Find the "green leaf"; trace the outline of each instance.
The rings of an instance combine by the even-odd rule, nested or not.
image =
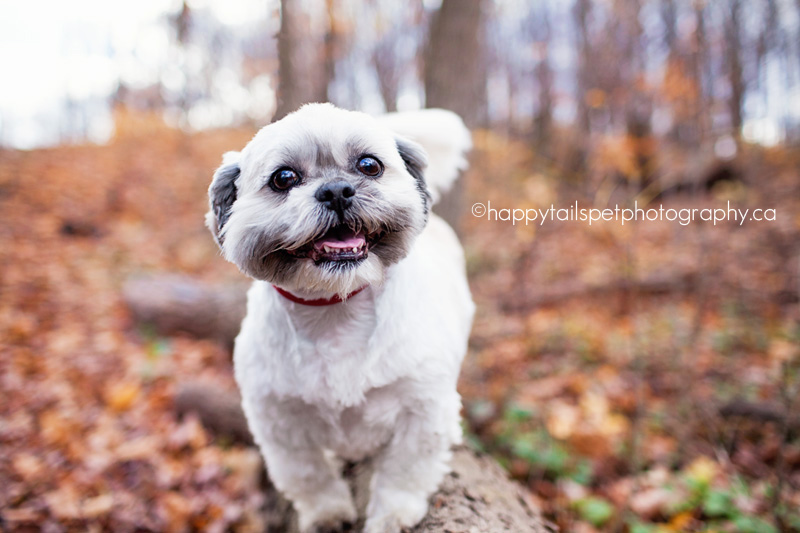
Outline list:
[[[652,533],[656,531],[656,527],[650,524],[642,522],[637,521],[629,525],[629,533]]]
[[[510,405],[512,406],[507,407],[504,413],[504,419],[509,422],[515,423],[519,423],[524,422],[530,420],[533,416],[533,411],[527,408],[515,405]]]
[[[703,511],[707,516],[712,518],[727,517],[733,517],[737,511],[732,498],[728,491],[716,490],[710,490],[706,495],[703,504]]]
[[[541,443],[535,441],[532,434],[528,433],[524,433],[515,437],[512,443],[512,450],[513,454],[533,464],[539,464],[542,445]]]
[[[468,432],[464,432],[466,442],[468,446],[475,450],[486,453],[485,445],[483,443],[477,436],[472,433]]]
[[[743,515],[744,516],[739,516],[734,519],[734,523],[739,533],[777,533],[777,529],[770,523],[762,519],[756,517]]]
[[[568,477],[574,481],[582,485],[588,485],[591,483],[593,475],[593,467],[591,462],[587,460],[581,460],[575,467],[569,475]]]
[[[565,473],[569,456],[565,450],[559,446],[552,445],[545,449],[541,456],[541,460],[542,464],[546,470],[560,476]]]
[[[614,510],[612,504],[601,498],[592,496],[576,501],[577,510],[581,518],[596,527],[599,527],[606,523],[613,515]]]

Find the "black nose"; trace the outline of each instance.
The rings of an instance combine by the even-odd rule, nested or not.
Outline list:
[[[350,207],[352,203],[351,199],[355,194],[355,190],[346,180],[337,180],[323,185],[316,191],[315,196],[317,200],[328,208],[336,212],[342,219],[344,211]]]

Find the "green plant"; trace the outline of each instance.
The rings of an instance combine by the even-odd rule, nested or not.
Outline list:
[[[614,511],[613,505],[601,497],[591,496],[576,501],[573,505],[581,518],[596,527],[601,527],[612,518]]]

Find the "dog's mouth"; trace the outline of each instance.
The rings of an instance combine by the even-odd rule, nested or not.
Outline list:
[[[309,258],[316,263],[331,262],[357,262],[367,258],[370,247],[375,245],[385,235],[386,231],[379,231],[372,233],[367,233],[362,230],[356,231],[345,224],[340,224],[333,227],[320,237],[300,248],[295,250],[286,250],[291,256],[302,258]]]

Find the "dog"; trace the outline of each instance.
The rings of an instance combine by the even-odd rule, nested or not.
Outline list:
[[[475,310],[466,278],[464,253],[453,230],[430,209],[466,165],[465,153],[471,146],[470,134],[457,114],[442,110],[425,110],[374,117],[324,104],[309,104],[260,130],[241,152],[226,153],[211,182],[206,222],[225,258],[254,280],[248,295],[247,313],[234,347],[234,371],[248,425],[262,453],[271,482],[293,503],[302,533],[340,527],[357,519],[353,498],[337,467],[337,460],[359,461],[370,457],[374,466],[364,528],[367,533],[392,533],[419,523],[427,513],[429,496],[435,492],[448,470],[452,447],[461,442],[460,399],[456,385]]]

